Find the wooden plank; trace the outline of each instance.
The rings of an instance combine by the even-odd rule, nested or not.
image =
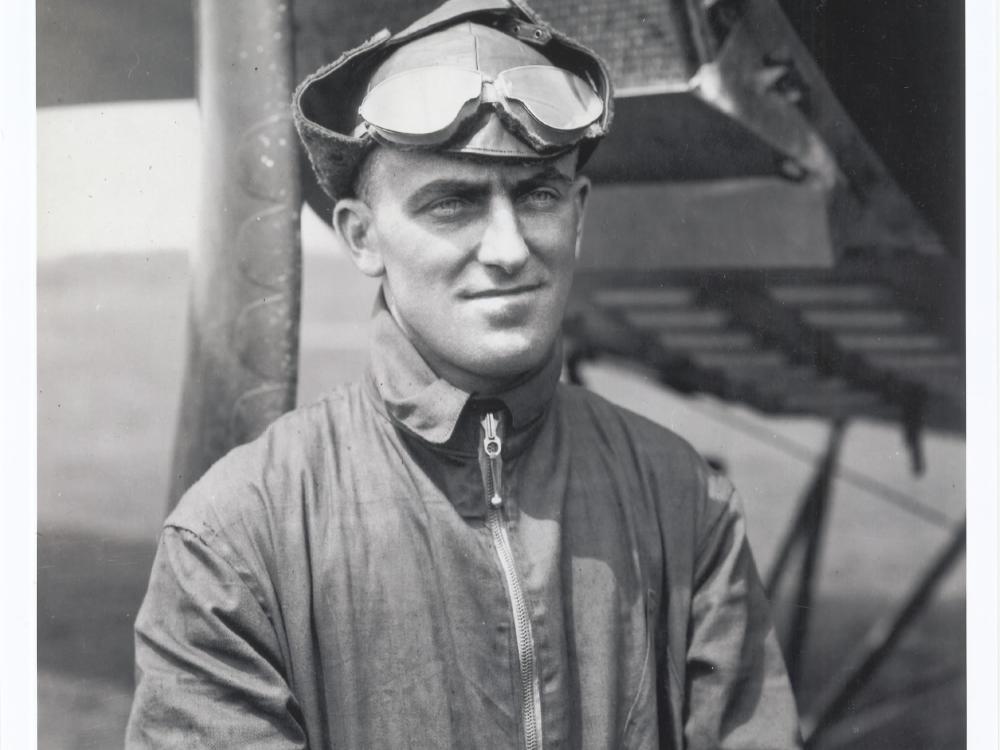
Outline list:
[[[727,327],[733,316],[720,309],[698,309],[654,310],[627,310],[624,315],[627,321],[631,324],[641,328],[668,329],[717,329]]]
[[[593,294],[593,301],[598,304],[609,307],[628,307],[633,308],[656,307],[686,307],[694,304],[698,293],[697,289],[680,286],[665,286],[651,288],[635,287],[613,288],[600,289]]]
[[[801,306],[824,305],[864,305],[868,306],[883,305],[892,301],[891,291],[881,286],[868,284],[862,285],[835,283],[783,285],[769,287],[768,291],[771,297],[780,303]]]
[[[885,308],[887,309],[826,309],[806,310],[801,313],[802,319],[809,325],[825,329],[853,329],[862,330],[885,329],[911,329],[918,325],[912,314],[900,309]]]
[[[720,331],[690,332],[668,331],[661,333],[658,337],[659,342],[666,348],[687,351],[685,352],[702,351],[736,350],[743,351],[753,349],[756,343],[755,339],[749,332],[724,330]]]
[[[922,352],[945,351],[948,343],[939,335],[921,332],[907,333],[851,333],[835,333],[834,338],[838,345],[846,350],[854,351],[875,352],[891,351]]]

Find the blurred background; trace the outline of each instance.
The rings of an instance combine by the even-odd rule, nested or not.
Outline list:
[[[789,53],[812,100],[801,125],[823,138],[843,167],[853,217],[898,209],[902,235],[926,243],[916,263],[901,247],[874,248],[872,266],[858,260],[862,242],[839,241],[836,216],[818,230],[795,222],[836,202],[787,197],[796,212],[765,213],[799,177],[745,192],[719,191],[718,174],[696,173],[682,163],[675,174],[614,173],[615,165],[655,160],[657,144],[636,140],[594,167],[609,185],[587,229],[589,240],[569,333],[577,355],[572,374],[603,395],[676,430],[731,476],[746,500],[751,540],[762,575],[770,579],[793,528],[804,529],[785,576],[774,582],[775,613],[795,654],[800,707],[816,706],[876,623],[896,614],[965,519],[964,379],[963,8],[950,0],[852,3],[780,2],[796,41]],[[38,194],[38,696],[40,749],[120,747],[132,690],[132,627],[169,499],[175,434],[185,378],[191,259],[205,210],[201,186],[205,137],[196,100],[195,15],[189,5],[158,0],[135,5],[114,0],[37,0]],[[965,746],[965,565],[960,552],[949,560],[868,680],[859,680],[818,746],[833,748],[953,748]],[[302,211],[303,284],[297,400],[303,404],[363,371],[373,284],[356,273],[315,212]],[[647,30],[669,58],[667,2],[629,3],[614,21]],[[620,241],[615,200],[641,206],[627,230],[683,238],[651,252]],[[813,540],[808,636],[795,641],[798,572],[810,557],[809,528],[823,531]],[[810,260],[780,251],[751,261],[738,239],[772,241],[793,236]],[[767,390],[768,372],[746,379],[772,360],[778,368],[805,367],[804,380]],[[365,37],[377,27],[355,6],[346,7],[345,46]],[[725,18],[768,3],[705,2],[720,40]],[[878,328],[890,313],[907,319],[907,350],[885,349],[892,334]],[[664,225],[642,225],[656,209],[649,196],[680,206]],[[624,75],[651,69],[617,49],[613,67]],[[906,197],[884,200],[856,180],[857,173]],[[847,330],[823,328],[830,312],[856,312]],[[915,384],[923,398],[916,409],[892,395]],[[793,312],[794,326],[770,307],[748,324],[764,299]],[[850,348],[844,336],[878,338],[875,348]],[[706,217],[719,229],[693,231],[687,217]],[[771,180],[749,166],[737,178]],[[825,83],[802,61],[806,51]]]

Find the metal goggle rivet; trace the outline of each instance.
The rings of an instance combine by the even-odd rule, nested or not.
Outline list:
[[[551,31],[539,25],[527,22],[514,22],[509,26],[510,31],[519,39],[523,41],[541,45],[548,43],[552,37]]]

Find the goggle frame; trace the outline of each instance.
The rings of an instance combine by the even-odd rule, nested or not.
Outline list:
[[[355,131],[356,138],[368,133],[378,139],[403,146],[432,146],[446,144],[458,134],[469,121],[479,117],[483,107],[491,107],[508,123],[524,129],[534,141],[555,148],[568,148],[583,138],[588,128],[600,119],[604,112],[604,105],[593,84],[570,71],[552,65],[524,65],[506,69],[492,77],[479,70],[454,65],[431,65],[399,72],[378,83],[367,94],[357,110],[361,120]]]

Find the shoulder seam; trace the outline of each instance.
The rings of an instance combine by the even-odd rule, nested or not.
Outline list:
[[[228,556],[214,546],[206,536],[188,527],[172,522],[164,523],[164,530],[173,530],[194,538],[217,558],[221,560],[252,596],[274,627],[274,621],[258,589],[233,563]],[[213,537],[217,536],[217,532],[212,527],[205,525],[212,533]]]

